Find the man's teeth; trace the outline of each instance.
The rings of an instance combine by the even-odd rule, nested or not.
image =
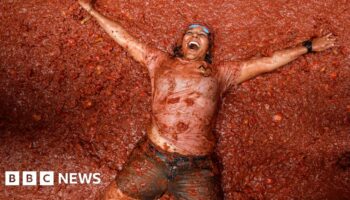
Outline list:
[[[197,45],[195,46],[199,47],[199,43],[192,41],[188,44],[191,45]]]
[[[199,49],[199,43],[197,42],[191,41],[189,44],[189,48],[191,49],[195,49],[195,50]]]

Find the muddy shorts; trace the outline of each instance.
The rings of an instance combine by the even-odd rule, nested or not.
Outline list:
[[[216,200],[219,199],[223,199],[221,190],[219,172],[217,167],[211,156],[192,157],[182,156],[178,154],[166,152],[153,145],[148,139],[142,139],[132,153],[129,159],[116,178],[116,182],[119,189],[125,194],[133,198],[140,199],[156,199],[160,197],[166,192],[172,195],[176,199]]]

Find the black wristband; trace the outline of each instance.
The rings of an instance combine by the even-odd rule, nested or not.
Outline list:
[[[312,45],[312,41],[310,40],[306,40],[308,41],[304,41],[302,44],[303,46],[307,48],[307,53],[313,52]]]

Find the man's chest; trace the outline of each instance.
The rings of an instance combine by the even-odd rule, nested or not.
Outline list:
[[[218,82],[214,73],[211,68],[205,68],[201,66],[196,67],[188,68],[166,68],[160,71],[157,75],[154,80],[154,97],[159,100],[169,98],[187,99],[185,98],[196,99],[200,102],[207,101],[216,102],[218,95]]]

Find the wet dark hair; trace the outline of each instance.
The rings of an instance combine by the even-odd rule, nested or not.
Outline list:
[[[208,50],[205,56],[205,61],[210,64],[212,64],[212,54],[213,40],[213,34],[211,33],[209,33],[208,36],[209,43]],[[182,40],[187,31],[188,30],[182,34],[181,43],[178,43],[174,45],[173,52],[173,57],[183,57],[182,46]]]

